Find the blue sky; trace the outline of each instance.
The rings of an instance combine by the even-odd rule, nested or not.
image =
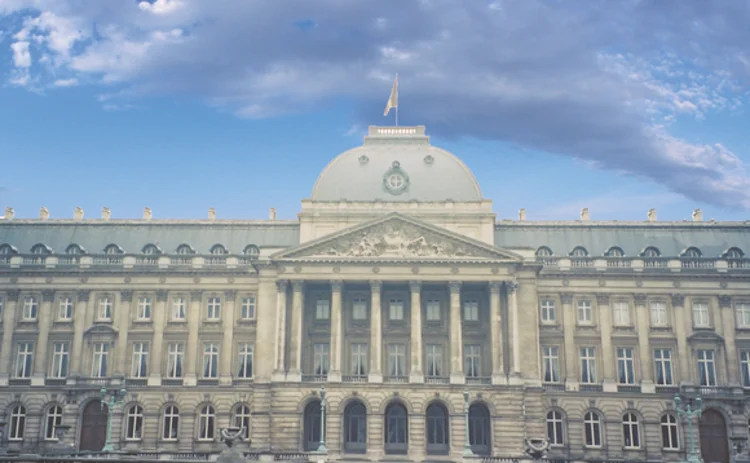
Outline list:
[[[376,3],[335,0],[268,2],[244,0],[168,0],[97,2],[70,0],[0,0],[0,193],[0,207],[12,206],[18,217],[36,217],[42,205],[55,217],[72,217],[74,207],[81,206],[88,217],[98,217],[102,206],[110,207],[114,217],[140,217],[144,206],[151,207],[156,218],[205,218],[208,207],[215,207],[220,218],[267,218],[269,207],[276,207],[280,218],[294,218],[321,170],[336,154],[361,143],[366,125],[389,125],[394,118],[381,115],[396,72],[400,78],[400,124],[425,124],[433,142],[461,157],[473,170],[486,197],[492,199],[499,218],[513,218],[523,206],[530,219],[576,219],[582,206],[590,208],[592,219],[643,220],[652,206],[663,221],[689,219],[694,208],[702,208],[705,219],[746,220],[750,209],[748,92],[750,85],[750,3],[733,1],[664,0],[659,2],[624,0],[620,2],[532,0],[516,1],[382,0]]]

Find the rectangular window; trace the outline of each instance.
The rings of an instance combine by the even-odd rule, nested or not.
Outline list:
[[[405,376],[405,345],[401,344],[389,344],[387,349],[388,355],[388,376],[392,377]]]
[[[367,300],[364,298],[354,298],[352,302],[352,316],[353,320],[359,321],[367,319]]]
[[[710,327],[709,313],[708,304],[705,302],[694,302],[692,306],[693,319],[694,327],[705,328]]]
[[[481,345],[464,345],[464,353],[465,361],[464,370],[466,377],[473,378],[481,377]]]
[[[97,321],[109,321],[112,319],[113,305],[111,297],[107,296],[102,296],[99,300],[97,308]]]
[[[742,380],[742,385],[745,387],[750,387],[750,350],[740,350],[740,361]]]
[[[698,350],[698,365],[700,385],[703,386],[716,386],[716,375],[714,357],[714,350]]]
[[[618,379],[619,384],[634,384],[635,380],[634,375],[634,371],[633,348],[617,348]]]
[[[426,358],[425,372],[427,377],[438,377],[442,376],[443,370],[443,354],[441,345],[429,344],[425,346]]]
[[[186,318],[186,299],[182,297],[175,297],[172,301],[172,321],[184,321]]]
[[[467,321],[474,322],[479,321],[479,304],[477,300],[465,300],[463,304],[464,312],[464,320]]]
[[[592,384],[597,382],[596,375],[596,370],[595,347],[581,347],[579,352],[580,354],[581,379],[581,383],[588,384]]]
[[[26,321],[32,321],[37,319],[38,311],[38,302],[37,298],[33,296],[25,297],[24,299],[22,315],[22,319]]]
[[[151,315],[152,305],[151,298],[147,296],[143,296],[138,298],[136,317],[137,317],[137,320],[142,321],[151,320]]]
[[[592,305],[590,300],[579,300],[577,304],[578,324],[591,324],[593,320],[592,315]]]
[[[215,343],[204,343],[203,364],[203,378],[210,379],[218,378],[219,345]]]
[[[242,320],[255,320],[256,316],[256,295],[249,295],[242,298],[241,301],[241,308],[240,315]]]
[[[108,373],[109,359],[109,343],[94,343],[93,347],[92,370],[91,377],[107,377]]]
[[[253,378],[253,360],[254,350],[252,344],[244,343],[239,345],[238,354],[239,352],[238,366],[238,378],[249,379]]]
[[[559,371],[559,347],[543,347],[542,351],[543,355],[544,375],[544,382],[553,383],[559,382],[560,378]]]
[[[750,303],[743,302],[736,304],[735,310],[736,308],[736,323],[738,328],[750,328]]]
[[[72,319],[73,313],[73,301],[71,297],[65,297],[61,298],[59,302],[57,316],[58,321],[67,321]]]
[[[431,299],[426,301],[426,321],[441,321],[441,311],[440,300],[435,299]]]
[[[351,344],[351,373],[353,376],[362,377],[367,374],[367,355],[368,345],[361,343]]]
[[[207,301],[207,319],[213,321],[220,320],[221,316],[221,298],[216,296],[212,297],[209,297]]]
[[[184,348],[184,343],[169,343],[168,348],[167,377],[173,379],[182,378],[183,372]]]
[[[555,312],[555,304],[554,300],[550,299],[546,299],[541,302],[541,319],[543,323],[552,323],[556,321]]]
[[[131,375],[134,378],[146,378],[148,373],[148,369],[149,347],[148,343],[133,343],[133,355]]]
[[[391,299],[389,302],[389,320],[395,321],[399,321],[404,319],[404,304],[403,300],[399,299]]]
[[[316,301],[315,320],[329,320],[330,316],[330,301],[326,299],[319,299]]]
[[[15,377],[20,378],[29,378],[32,373],[33,358],[34,348],[34,344],[29,342],[23,342],[18,344],[15,373]]]
[[[656,385],[673,385],[672,358],[670,349],[654,349],[654,356],[656,379]]]
[[[330,363],[330,349],[328,343],[317,343],[313,345],[314,349],[313,352],[314,356],[313,361],[314,375],[327,375],[329,371]]]
[[[52,370],[50,373],[51,378],[67,378],[69,367],[69,343],[65,342],[57,342],[53,344],[53,351]]]
[[[614,326],[631,326],[630,318],[629,305],[627,301],[615,301],[613,305],[613,320]]]
[[[657,327],[661,327],[668,325],[667,316],[666,303],[662,301],[652,301],[650,306],[651,320],[651,325]]]

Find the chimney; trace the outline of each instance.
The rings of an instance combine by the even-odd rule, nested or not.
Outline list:
[[[4,217],[5,219],[10,220],[14,218],[14,209],[11,207],[7,207],[5,208]]]
[[[84,212],[82,208],[78,207],[77,206],[74,210],[74,220],[82,220],[84,216]]]
[[[649,223],[650,222],[654,222],[657,220],[657,216],[656,209],[652,209],[654,208],[650,209],[649,210],[647,215]]]
[[[692,214],[692,218],[694,222],[698,222],[702,221],[702,211],[699,209],[695,209]]]
[[[208,211],[208,219],[212,221],[214,221],[216,218],[216,212],[214,207],[210,207]]]
[[[41,207],[40,210],[39,214],[39,218],[42,220],[46,220],[49,219],[49,210],[45,207]]]
[[[103,207],[101,213],[101,218],[106,221],[110,220],[111,216],[111,212],[110,208],[106,207]]]
[[[519,211],[518,216],[519,221],[525,221],[526,219],[526,212],[525,208],[521,208]]]
[[[269,219],[273,221],[276,220],[276,216],[277,216],[275,208],[270,208],[269,217]]]
[[[143,219],[149,221],[152,219],[152,212],[150,208],[146,207],[145,207],[143,211]]]
[[[582,221],[589,221],[590,219],[589,209],[587,208],[583,208],[581,211],[580,217]]]

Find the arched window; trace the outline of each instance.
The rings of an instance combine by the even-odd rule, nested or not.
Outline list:
[[[584,423],[585,445],[587,447],[601,447],[602,443],[601,422],[600,416],[595,412],[587,412],[584,416]]]
[[[142,249],[142,253],[148,255],[152,255],[161,254],[161,251],[158,246],[157,246],[153,244],[146,244]]]
[[[616,246],[612,246],[606,251],[605,256],[608,257],[624,257],[625,255],[624,251],[621,248]]]
[[[344,411],[344,448],[346,452],[357,453],[365,453],[367,440],[367,416],[365,406],[359,401],[354,401],[347,405]]]
[[[305,406],[304,415],[304,421],[303,425],[304,431],[304,449],[307,451],[314,451],[318,449],[321,439],[321,404],[319,400],[313,400]]]
[[[163,418],[163,423],[162,440],[177,440],[179,433],[179,421],[180,419],[178,406],[173,405],[165,407]]]
[[[13,407],[10,414],[10,418],[8,440],[17,441],[23,440],[24,436],[26,415],[26,409],[22,405],[18,405]]]
[[[473,403],[469,409],[469,437],[470,445],[474,454],[479,455],[490,455],[491,442],[490,416],[489,411],[485,405],[480,403]]]
[[[723,257],[727,259],[741,259],[745,256],[742,250],[736,247],[732,247],[730,248],[724,252]]]
[[[222,245],[220,244],[216,244],[210,248],[210,254],[215,255],[224,255],[228,254],[228,253],[227,249]]]
[[[51,249],[47,246],[43,244],[40,243],[33,246],[30,251],[32,254],[39,255],[47,255],[51,254]]]
[[[586,257],[588,256],[588,252],[585,248],[581,246],[577,246],[571,251],[570,256],[573,257],[579,258]]]
[[[660,257],[661,253],[659,249],[655,247],[651,246],[648,246],[650,247],[646,247],[641,253],[641,256],[647,258],[653,258]]]
[[[552,250],[548,247],[546,246],[542,246],[537,249],[535,253],[537,257],[549,257],[553,255],[553,254]]]
[[[449,423],[447,411],[443,405],[438,403],[433,403],[428,406],[426,412],[427,454],[447,454],[449,450]]]
[[[243,254],[249,256],[253,257],[257,257],[259,254],[259,250],[258,246],[254,245],[250,245],[246,246],[243,251]]]
[[[661,421],[662,448],[666,450],[675,450],[679,449],[678,424],[677,418],[673,414],[669,414],[662,416]]]
[[[104,249],[104,253],[110,255],[122,254],[123,252],[122,248],[119,246],[115,244],[108,244]]]
[[[392,403],[386,408],[385,415],[385,450],[387,454],[406,454],[408,447],[408,425],[407,420],[408,414],[406,409],[401,403]]]
[[[187,255],[194,254],[194,250],[193,249],[190,245],[186,244],[182,244],[177,247],[176,252],[177,254],[182,255]]]
[[[702,255],[701,251],[698,248],[694,247],[689,247],[682,252],[681,257],[690,258],[700,258]]]
[[[552,410],[547,413],[546,419],[548,440],[550,445],[564,445],[563,422],[563,418],[562,413],[556,410]]]
[[[45,422],[45,440],[57,440],[57,437],[55,431],[58,426],[62,425],[62,407],[58,405],[50,407],[47,411]]]
[[[16,254],[17,250],[12,246],[8,244],[4,244],[0,245],[0,255],[9,255]]]
[[[65,253],[71,255],[80,255],[85,254],[85,252],[83,248],[77,244],[71,244],[66,248]]]
[[[637,417],[632,413],[627,413],[623,415],[623,420],[622,424],[623,428],[623,444],[625,448],[639,448],[640,446],[639,425]]]
[[[139,440],[142,438],[143,422],[143,408],[138,405],[132,405],[128,410],[126,416],[126,440]]]
[[[234,408],[233,415],[233,420],[234,426],[239,428],[243,428],[243,434],[242,434],[245,439],[248,439],[250,434],[250,421],[251,417],[250,408],[246,405],[239,405]]]
[[[215,422],[216,418],[215,414],[215,410],[211,405],[206,405],[200,410],[199,421],[198,440],[205,441],[210,441],[215,439]]]

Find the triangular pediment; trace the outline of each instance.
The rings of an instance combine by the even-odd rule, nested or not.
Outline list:
[[[442,260],[521,261],[522,257],[509,251],[496,248],[485,243],[398,213],[392,213],[368,222],[340,231],[283,251],[270,257],[275,260],[304,259],[387,260]]]

